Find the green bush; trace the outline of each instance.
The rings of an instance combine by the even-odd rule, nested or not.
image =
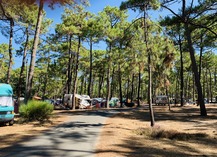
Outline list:
[[[26,104],[28,105],[23,104],[20,106],[19,111],[21,118],[23,118],[23,120],[27,122],[34,121],[44,122],[44,121],[49,119],[54,108],[50,103],[41,101],[30,101]]]

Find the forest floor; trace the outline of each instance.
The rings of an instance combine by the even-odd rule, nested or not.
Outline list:
[[[96,148],[96,157],[124,157],[128,156],[139,157],[147,157],[152,156],[156,157],[177,156],[217,156],[217,151],[216,147],[217,143],[217,104],[208,104],[206,105],[208,116],[204,117],[200,116],[200,111],[199,106],[193,105],[187,105],[183,107],[173,106],[172,105],[170,111],[168,106],[153,106],[155,118],[155,126],[150,128],[150,121],[149,110],[147,104],[127,112],[122,112],[108,119],[102,130],[99,141]],[[18,142],[27,137],[36,135],[43,131],[47,130],[51,127],[64,122],[68,119],[67,114],[61,113],[61,110],[55,110],[54,115],[50,120],[53,123],[37,124],[39,123],[20,124],[16,123],[12,126],[0,127],[0,140],[1,142],[0,149],[10,146]],[[172,136],[166,135],[165,138],[150,137],[150,132],[156,132],[161,130],[160,134],[165,133],[172,135],[187,136],[186,139],[169,138]]]
[[[183,107],[173,106],[172,105],[170,111],[168,106],[153,106],[155,118],[155,126],[150,128],[150,116],[148,106],[146,105],[134,111],[121,113],[107,120],[100,137],[100,140],[97,146],[97,157],[165,157],[202,156],[217,157],[217,151],[217,104],[206,104],[208,117],[204,117],[200,116],[200,110],[199,106],[193,105],[187,105]],[[156,137],[150,137],[150,132],[152,132]],[[158,138],[163,136],[166,138]],[[160,134],[156,134],[157,131]]]

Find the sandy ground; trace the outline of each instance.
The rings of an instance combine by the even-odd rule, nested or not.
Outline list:
[[[123,112],[115,116],[108,119],[102,130],[100,138],[96,148],[96,157],[147,157],[151,156],[158,157],[194,156],[206,156],[217,157],[217,110],[217,105],[212,105],[208,104],[207,109],[208,117],[201,117],[199,107],[194,105],[189,105],[182,107],[178,107],[172,106],[170,111],[167,106],[153,106],[155,115],[155,129],[162,129],[170,131],[184,132],[192,134],[197,133],[203,133],[208,135],[208,137],[189,140],[185,141],[181,140],[172,140],[164,138],[162,139],[155,139],[138,134],[138,130],[146,129],[150,129],[150,122],[148,106],[145,105],[138,109],[127,112]],[[1,142],[0,149],[12,145],[17,142],[24,140],[30,136],[34,136],[48,129],[52,126],[54,126],[66,121],[68,119],[67,112],[65,113],[57,110],[51,119],[52,123],[47,123],[43,125],[39,125],[38,123],[22,124],[15,124],[12,126],[6,126],[0,127],[0,140]]]
[[[146,106],[136,111],[125,113],[119,114],[112,118],[108,119],[105,125],[101,134],[100,140],[97,146],[97,152],[96,157],[147,157],[151,156],[158,157],[166,156],[164,157],[175,156],[173,157],[181,156],[179,157],[188,156],[213,156],[217,157],[217,105],[211,105],[207,105],[207,109],[208,117],[203,117],[199,116],[200,111],[198,106],[193,105],[189,105],[181,108],[173,106],[169,112],[168,106],[154,106],[155,120],[155,129],[162,129],[170,131],[177,132],[194,134],[197,133],[203,133],[209,136],[206,138],[201,138],[184,141],[182,140],[172,140],[164,138],[159,139],[155,139],[141,135],[137,134],[138,130],[145,129],[150,129],[150,119],[148,107]]]

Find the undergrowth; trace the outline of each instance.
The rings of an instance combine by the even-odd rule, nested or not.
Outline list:
[[[19,109],[20,116],[23,122],[27,122],[38,121],[42,123],[49,119],[50,118],[52,113],[54,109],[53,105],[50,104],[50,103],[43,101],[30,101],[26,104],[28,105],[22,104]]]
[[[158,128],[140,128],[135,131],[137,135],[146,136],[144,137],[154,138],[158,139],[163,138],[174,140],[184,140],[182,141],[190,140],[194,140],[203,138],[208,137],[208,135],[204,133],[189,133],[179,132],[176,130],[166,130]]]

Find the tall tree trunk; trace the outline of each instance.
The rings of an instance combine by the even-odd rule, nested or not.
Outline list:
[[[79,61],[80,50],[81,44],[81,38],[79,35],[78,40],[78,45],[76,59],[75,69],[74,73],[74,77],[73,92],[73,100],[72,105],[73,105],[72,109],[75,110],[75,106],[76,104],[75,100],[75,96],[77,89],[77,82],[78,78],[77,77],[78,73]]]
[[[217,89],[217,75],[216,77],[217,73],[217,68],[215,68],[214,75],[214,93],[216,93]],[[215,102],[217,102],[217,96],[215,94]]]
[[[36,54],[39,41],[40,32],[41,28],[41,24],[43,19],[43,12],[44,0],[40,0],[38,15],[37,22],[36,26],[34,39],[32,51],[31,55],[31,59],[30,64],[28,77],[27,90],[27,92],[25,98],[25,102],[26,104],[29,99],[31,95],[33,79],[35,64],[36,58]]]
[[[131,90],[131,97],[130,95],[131,103],[133,101],[134,91],[134,82],[135,74],[133,72],[132,77]]]
[[[110,97],[111,99],[113,96],[113,94],[115,90],[114,82],[115,84],[114,80],[114,76],[115,68],[112,69],[111,83],[111,89],[110,92],[111,90],[110,94],[111,92]]]
[[[203,36],[201,33],[200,38],[200,50],[199,63],[199,78],[200,80],[201,76],[202,62],[203,50],[203,45],[202,47],[203,43],[202,45],[203,41]]]
[[[212,82],[212,74],[210,68],[209,70],[209,74],[210,76],[209,83],[210,81],[209,86],[210,87],[209,90],[211,101],[212,103],[213,101],[213,95]]]
[[[183,24],[185,25],[185,34],[187,38],[187,40],[190,56],[192,64],[192,69],[194,74],[196,87],[197,87],[198,97],[198,102],[200,106],[200,112],[201,116],[207,116],[206,108],[204,102],[204,97],[203,97],[201,85],[198,72],[197,66],[196,62],[194,49],[192,45],[191,33],[189,29],[188,23]]]
[[[139,69],[138,82],[138,87],[137,100],[137,107],[140,107],[140,95],[141,81],[141,67],[139,64]]]
[[[92,38],[91,36],[90,43],[90,61],[89,59],[90,64],[89,75],[88,90],[88,94],[91,98],[92,94],[91,90],[92,82],[92,56],[93,58],[92,49]]]
[[[129,92],[130,80],[129,75],[128,78],[127,82],[126,95],[126,101],[128,101],[129,97]]]
[[[108,57],[108,62],[107,77],[107,90],[106,101],[106,105],[108,109],[109,107],[110,93],[111,89],[110,82],[110,75],[111,61],[111,49],[112,47],[110,42],[109,46]]]
[[[193,84],[192,82],[193,90],[193,97],[192,95],[193,99],[193,102],[195,102],[195,85],[194,74],[192,74],[192,78]]]
[[[71,92],[72,77],[72,71],[73,57],[73,53],[71,49],[72,45],[72,36],[70,33],[68,41],[69,43],[68,53],[69,57],[68,63],[67,74],[67,94],[70,94]]]
[[[152,72],[151,67],[152,69],[151,64],[151,54],[150,50],[151,51],[148,47],[148,30],[147,17],[149,16],[146,16],[147,6],[147,4],[145,4],[144,7],[144,34],[145,39],[146,51],[148,54],[148,78],[149,82],[148,87],[148,100],[149,106],[150,118],[151,126],[153,127],[155,125],[154,114],[152,104]]]
[[[206,91],[207,94],[206,99],[207,97],[207,101],[209,101],[210,94],[209,89],[209,78],[208,69],[206,69],[206,89],[207,93]]]
[[[118,72],[119,70],[118,75],[119,85],[119,89],[120,103],[120,107],[123,107],[123,101],[122,88],[122,77],[120,63],[118,66]]]
[[[176,106],[178,96],[179,86],[178,87],[179,83],[178,84],[179,80],[179,76],[178,74],[176,78],[176,81],[175,90],[176,88],[175,93],[175,98],[174,103]],[[179,94],[180,94],[180,93],[179,92]]]
[[[12,18],[8,19],[10,20],[10,31],[9,46],[9,64],[7,74],[7,83],[9,84],[10,83],[10,79],[12,68],[13,61],[12,46],[13,34],[14,22]]]
[[[182,47],[181,38],[179,34],[179,43],[180,57],[180,82],[181,80],[180,89],[180,101],[181,99],[180,105],[183,106],[184,104],[183,100],[184,92],[183,93],[184,89],[184,82],[183,67],[183,54]]]
[[[18,99],[16,100],[18,100],[18,104],[20,103],[19,100],[19,99],[21,95],[21,86],[24,82],[23,83],[24,78],[23,73],[25,68],[26,58],[28,45],[29,39],[29,35],[28,28],[26,28],[26,39],[24,49],[22,61],[22,64],[20,74],[18,83],[17,88],[17,95]]]

